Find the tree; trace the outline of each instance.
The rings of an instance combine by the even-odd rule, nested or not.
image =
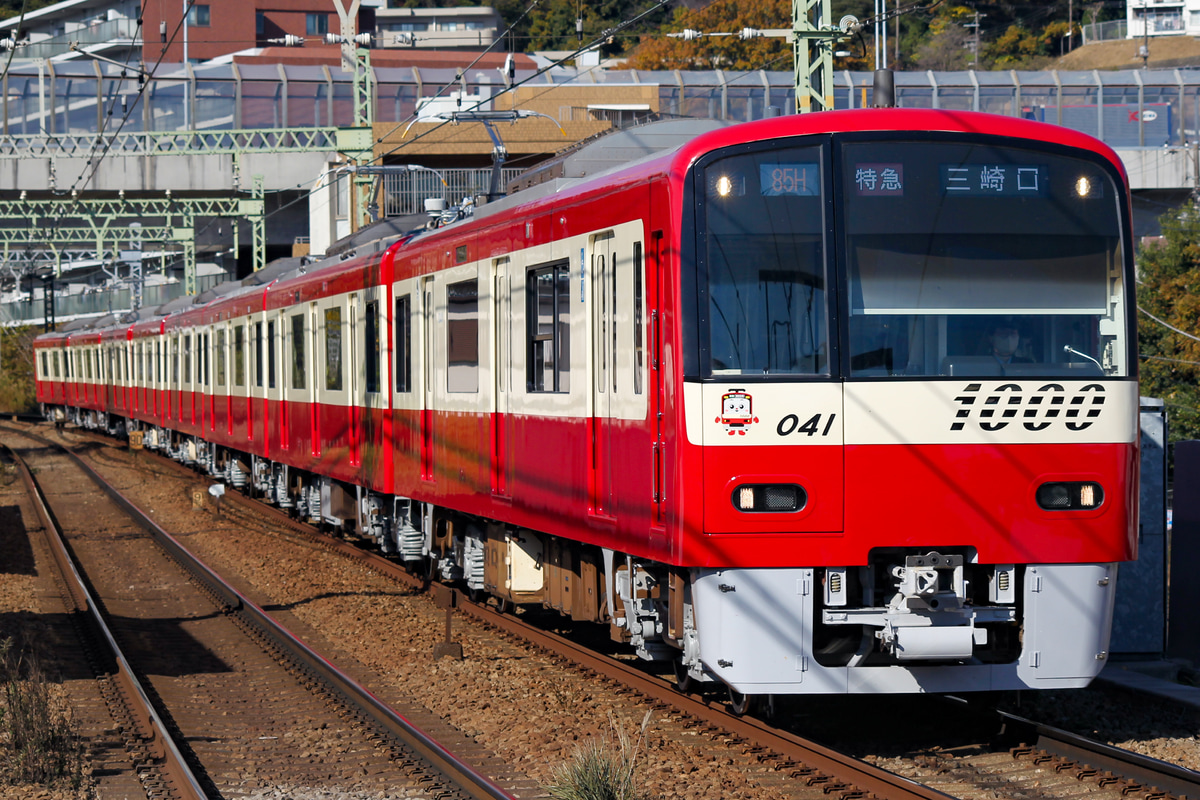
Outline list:
[[[1200,327],[1196,324],[1200,316],[1200,209],[1194,201],[1161,217],[1162,240],[1142,245],[1138,257],[1138,303],[1147,313],[1138,313],[1140,368],[1140,390],[1143,395],[1161,398],[1167,405],[1171,441],[1200,438],[1200,339]],[[1158,318],[1162,323],[1157,322],[1147,314]]]
[[[665,36],[669,32],[681,32],[687,29],[708,33],[738,33],[744,28],[765,29],[791,28],[792,0],[764,0],[750,3],[743,0],[716,0],[698,12],[679,7],[657,36],[647,37],[633,50],[628,63],[634,69],[791,69],[791,45],[783,38],[762,38],[743,40],[736,36],[705,37],[691,41]]]

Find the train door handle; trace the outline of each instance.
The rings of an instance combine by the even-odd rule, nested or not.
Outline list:
[[[655,369],[659,369],[659,314],[658,309],[654,309],[650,314],[650,363]]]

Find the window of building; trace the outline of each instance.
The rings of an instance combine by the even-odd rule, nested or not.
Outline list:
[[[195,4],[188,10],[187,21],[189,26],[194,27],[209,27],[211,23],[210,6],[206,4]]]
[[[569,392],[570,348],[570,306],[569,263],[564,261],[557,264],[531,270],[527,277],[528,306],[527,311],[527,390],[531,392]]]
[[[407,294],[395,300],[395,313],[394,318],[396,366],[396,392],[412,392],[411,355],[411,295]]]
[[[255,19],[256,29],[256,35],[262,37],[265,33],[265,25],[266,23],[265,12],[261,11],[256,11]]]
[[[447,285],[447,392],[478,392],[479,340],[479,317],[477,280],[471,280]]]
[[[310,36],[322,36],[328,33],[328,14],[322,13],[313,13],[311,12],[306,14],[306,34]]]
[[[342,347],[342,317],[340,308],[331,308],[324,311],[325,327],[325,355],[326,359],[325,382],[325,388],[330,391],[341,391],[343,386]]]
[[[292,345],[292,389],[306,389],[305,378],[305,351],[304,314],[296,314],[291,317]]]
[[[366,360],[365,368],[366,378],[366,392],[371,393],[378,393],[380,389],[379,371],[380,349],[378,310],[379,304],[377,300],[366,303],[364,334],[364,353]]]

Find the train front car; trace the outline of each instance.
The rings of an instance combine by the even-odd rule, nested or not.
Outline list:
[[[702,518],[688,519],[682,563],[692,564],[691,625],[685,626],[684,663],[694,677],[717,677],[741,693],[935,692],[1085,686],[1106,662],[1117,562],[1133,558],[1136,544],[1137,389],[1127,188],[1119,163],[1104,145],[1064,129],[987,115],[887,111],[820,114],[802,125],[825,132],[764,138],[695,154],[685,180],[682,228],[683,368],[687,444],[702,474]]]

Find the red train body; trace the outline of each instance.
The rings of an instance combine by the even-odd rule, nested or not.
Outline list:
[[[143,431],[148,444],[311,517],[352,528],[405,560],[431,559],[444,576],[516,603],[539,603],[604,624],[645,658],[674,660],[681,679],[723,680],[736,696],[801,692],[949,691],[1085,685],[1105,662],[1117,562],[1133,557],[1136,540],[1137,393],[1128,194],[1120,161],[1103,144],[1065,129],[993,115],[882,109],[794,116],[712,130],[664,153],[592,177],[558,180],[483,206],[466,219],[399,240],[374,254],[297,271],[159,318],[38,338],[38,397],[48,414],[107,429]]]

